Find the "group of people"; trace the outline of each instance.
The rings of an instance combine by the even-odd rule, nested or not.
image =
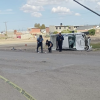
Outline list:
[[[60,32],[56,39],[59,49],[59,52],[63,51],[62,50],[62,45],[64,38],[61,34]],[[43,53],[43,38],[41,34],[38,39],[37,37],[37,53],[38,51],[39,53],[38,48],[41,47],[41,53]],[[46,46],[48,46],[48,50],[50,54],[52,51],[53,43],[50,41],[46,40]]]

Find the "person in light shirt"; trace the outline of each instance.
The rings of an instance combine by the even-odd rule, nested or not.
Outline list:
[[[41,34],[38,39],[37,37],[37,51],[39,54],[38,48],[41,47],[41,53],[43,53],[43,39]]]

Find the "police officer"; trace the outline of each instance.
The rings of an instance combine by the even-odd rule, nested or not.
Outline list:
[[[63,51],[62,50],[62,45],[64,38],[61,34],[60,32],[59,35],[57,37],[57,41],[59,48],[59,52]]]
[[[41,53],[43,53],[43,42],[42,44],[43,40],[42,35],[40,35],[38,39],[37,37],[37,52],[39,52],[38,49],[41,45]]]
[[[48,47],[49,53],[53,52],[52,51],[53,43],[50,41],[46,40],[46,44]]]

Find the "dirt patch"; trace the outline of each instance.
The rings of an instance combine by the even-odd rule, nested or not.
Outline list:
[[[8,39],[10,40],[5,40],[1,41],[0,39],[0,45],[1,43],[0,48],[0,50],[3,51],[18,52],[29,52],[36,53],[37,44],[36,40],[31,40],[33,39],[27,40],[22,40],[18,39],[16,40],[12,39],[14,40]],[[80,55],[83,54],[81,55],[85,54],[83,55],[91,54],[89,55],[94,54],[94,55],[97,54],[97,55],[100,54],[100,48],[95,48],[94,50],[94,47],[92,51],[87,51],[89,52],[85,51],[76,51],[64,50],[60,53],[59,51],[52,51],[51,55],[52,54],[75,54]],[[95,37],[93,37],[91,38],[92,44],[96,43],[100,44],[100,40]],[[45,51],[48,55],[49,54],[48,51],[47,47],[46,49],[45,47],[45,43],[46,39],[50,39],[48,38],[44,38],[44,46],[43,44],[44,48],[44,50],[43,48],[45,54]],[[40,49],[39,51],[41,51]]]

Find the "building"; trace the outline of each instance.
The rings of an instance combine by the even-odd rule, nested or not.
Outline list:
[[[41,34],[41,30],[38,28],[29,28],[28,30],[30,34],[34,35],[39,34]]]
[[[50,33],[52,33],[56,31],[59,32],[65,30],[69,29],[68,28],[68,26],[58,26],[50,25],[49,28]]]
[[[29,39],[33,38],[33,35],[32,35],[28,33],[29,34],[23,34],[21,35],[21,39]]]
[[[49,31],[49,27],[46,27],[46,34],[49,34],[50,30]]]
[[[16,38],[21,38],[22,33],[19,31],[19,32],[16,30],[14,30],[14,34],[16,35]]]
[[[50,33],[56,32],[54,31],[60,32],[64,30],[67,30],[74,31],[80,26],[66,26],[62,25],[62,22],[61,24],[57,26],[51,25],[50,24],[49,29]]]
[[[49,27],[44,28],[46,29],[34,28],[28,28],[29,33],[33,35],[45,34],[49,34]]]
[[[76,29],[78,33],[79,32],[87,32],[91,29],[96,29],[97,25],[87,25],[85,26],[80,26]]]
[[[15,37],[14,30],[8,30],[7,33],[7,37],[10,38],[11,38]]]
[[[16,38],[24,39],[28,39],[33,38],[33,35],[30,34],[29,31],[20,31],[14,30],[14,34],[16,35]]]

